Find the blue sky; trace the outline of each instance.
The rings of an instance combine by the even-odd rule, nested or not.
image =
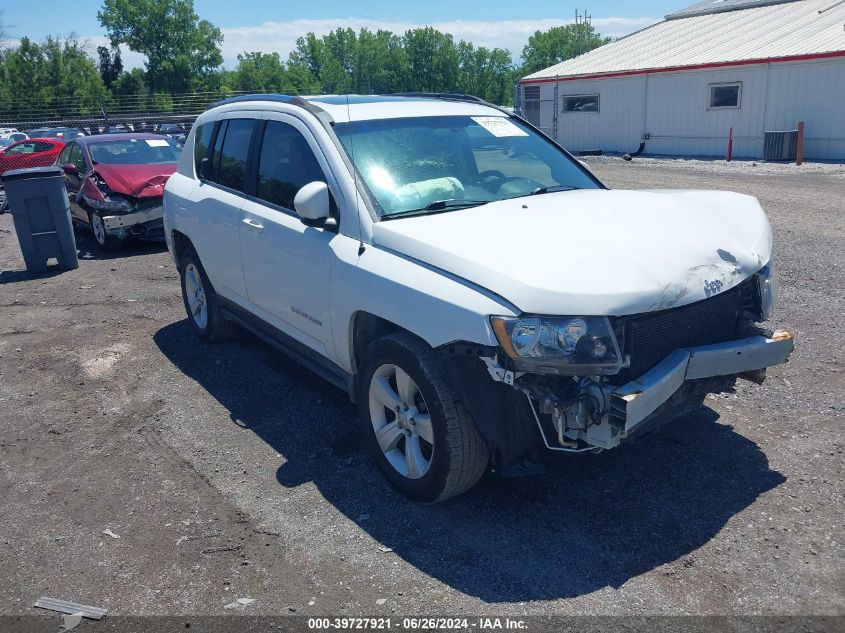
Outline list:
[[[641,28],[694,1],[640,0],[611,0],[575,3],[541,0],[522,3],[511,0],[487,0],[483,1],[427,0],[423,2],[398,2],[394,0],[366,0],[362,2],[323,0],[316,2],[280,2],[276,0],[194,0],[197,13],[222,29],[224,34],[223,53],[227,66],[232,66],[238,53],[247,50],[276,51],[286,58],[297,37],[309,31],[322,34],[340,26],[386,28],[395,32],[429,24],[479,45],[507,48],[517,57],[530,33],[573,20],[576,6],[582,13],[586,5],[599,32],[617,37]],[[102,0],[4,0],[2,6],[8,39],[13,42],[23,36],[40,39],[48,35],[66,36],[73,31],[93,48],[105,42],[105,34],[95,17]],[[130,66],[141,65],[144,58],[126,51],[123,60]]]

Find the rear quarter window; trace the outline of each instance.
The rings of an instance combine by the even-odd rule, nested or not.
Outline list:
[[[209,148],[214,127],[213,121],[198,126],[195,135],[194,150],[195,172],[198,176],[201,172],[201,165],[204,158],[209,157]]]
[[[216,138],[209,179],[225,187],[239,191],[243,191],[247,160],[255,121],[251,119],[228,119],[221,122]]]

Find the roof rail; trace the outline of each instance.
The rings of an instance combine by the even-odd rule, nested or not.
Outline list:
[[[486,101],[478,97],[472,95],[457,93],[414,92],[403,92],[399,93],[393,93],[382,95],[383,96],[417,97],[456,101],[473,102],[487,105]]]
[[[271,93],[258,93],[254,94],[240,95],[220,100],[212,104],[210,107],[215,107],[235,103],[253,101],[265,101],[283,103],[300,107],[314,114],[325,112],[322,108],[298,96],[287,95]]]

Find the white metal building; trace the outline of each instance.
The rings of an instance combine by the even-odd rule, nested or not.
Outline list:
[[[664,21],[594,50],[523,78],[518,85],[517,102],[523,116],[573,151],[633,152],[645,141],[645,154],[725,156],[730,127],[734,128],[733,156],[763,158],[765,132],[796,129],[797,121],[805,121],[804,157],[810,159],[845,159],[845,0],[706,0],[666,17]],[[766,156],[771,157],[773,135],[769,135]]]

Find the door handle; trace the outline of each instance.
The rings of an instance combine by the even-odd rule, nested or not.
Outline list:
[[[256,221],[250,218],[245,218],[241,221],[249,226],[258,230],[258,232],[263,232],[263,225]]]

